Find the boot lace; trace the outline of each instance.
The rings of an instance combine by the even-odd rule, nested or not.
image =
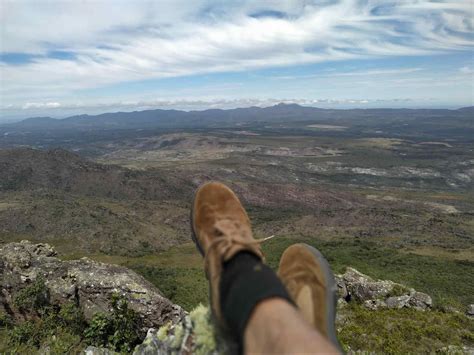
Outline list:
[[[208,267],[211,252],[215,249],[219,250],[220,255],[225,256],[232,246],[237,244],[243,246],[258,245],[271,239],[275,237],[275,235],[259,239],[249,240],[242,234],[240,228],[237,227],[233,221],[228,220],[224,223],[216,224],[215,229],[215,237],[207,249],[205,256],[205,263]]]

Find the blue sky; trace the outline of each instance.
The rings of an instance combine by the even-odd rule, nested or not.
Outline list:
[[[194,109],[239,107],[252,105],[267,106],[282,101],[322,107],[346,108],[353,107],[460,107],[474,104],[474,9],[471,1],[436,1],[402,0],[394,2],[371,0],[329,0],[233,1],[201,0],[145,1],[103,0],[87,1],[3,0],[0,4],[0,112],[2,120],[36,116],[61,117],[78,113],[92,113],[160,108]]]

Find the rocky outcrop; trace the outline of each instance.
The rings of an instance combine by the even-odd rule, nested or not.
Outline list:
[[[135,347],[132,355],[166,355],[170,354],[179,355],[187,355],[191,354],[202,355],[217,355],[234,354],[238,353],[238,345],[232,340],[220,333],[211,320],[211,313],[207,306],[199,305],[176,324],[169,323],[163,326],[158,329],[150,328],[143,342]],[[83,351],[83,355],[112,355],[119,354],[104,348],[90,346]]]
[[[161,294],[159,290],[137,274],[123,267],[101,263],[86,258],[70,261],[63,261],[58,258],[54,249],[49,244],[34,244],[27,241],[3,245],[0,249],[0,310],[10,314],[14,318],[28,318],[36,315],[22,313],[15,306],[15,296],[21,291],[34,284],[36,280],[42,278],[47,289],[46,297],[51,305],[58,305],[73,302],[80,306],[86,318],[91,319],[96,312],[108,312],[113,294],[119,294],[125,297],[131,309],[135,310],[142,319],[144,342],[135,348],[134,355],[158,354],[218,354],[233,353],[235,345],[227,339],[214,328],[208,307],[200,306],[188,314],[180,307],[172,303]],[[371,309],[390,308],[413,308],[417,310],[426,310],[432,307],[432,301],[430,296],[391,281],[373,279],[352,268],[348,268],[344,274],[336,276],[339,294],[337,326],[342,325],[347,317],[347,302],[358,302]],[[84,352],[90,355],[114,354],[110,350],[90,346]]]
[[[474,304],[469,304],[467,308],[466,313],[467,316],[472,317],[474,318]]]
[[[390,308],[413,308],[419,310],[424,310],[432,308],[432,300],[430,296],[424,293],[415,291],[415,290],[389,280],[375,280],[368,276],[352,268],[348,267],[343,275],[336,275],[336,281],[338,288],[338,294],[339,298],[344,299],[346,302],[355,301],[362,303],[369,309]]]
[[[54,249],[49,244],[34,244],[27,241],[23,241],[19,243],[10,243],[3,246],[0,250],[0,309],[16,318],[34,316],[20,313],[15,309],[14,300],[16,294],[39,278],[43,278],[47,289],[48,302],[53,305],[59,305],[73,301],[79,305],[87,319],[91,319],[96,312],[108,312],[112,295],[117,294],[124,296],[129,303],[129,307],[138,313],[142,320],[144,333],[149,328],[162,326],[170,322],[175,323],[185,315],[185,311],[179,306],[174,304],[164,297],[157,288],[143,278],[127,268],[97,262],[86,258],[70,261],[62,261],[57,257]]]
[[[118,355],[120,354],[112,350],[105,348],[97,347],[93,346],[89,346],[83,351],[83,355]]]
[[[237,344],[222,336],[212,323],[209,308],[205,306],[199,305],[178,324],[164,326],[157,330],[150,329],[143,343],[137,346],[132,355],[171,354],[194,354],[211,355],[237,353]]]

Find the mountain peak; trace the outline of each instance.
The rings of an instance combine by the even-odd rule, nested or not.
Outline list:
[[[295,103],[289,103],[281,102],[277,104],[272,107],[277,107],[294,108],[299,108],[304,107],[300,105]]]

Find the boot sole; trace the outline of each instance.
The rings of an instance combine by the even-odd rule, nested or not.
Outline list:
[[[325,279],[326,317],[326,323],[325,325],[328,338],[334,346],[336,346],[342,353],[342,348],[337,338],[335,324],[336,313],[337,297],[337,285],[332,271],[328,262],[319,250],[305,243],[298,243],[302,246],[314,256],[322,270]]]
[[[196,197],[197,194],[201,188],[212,181],[208,182],[206,182],[200,185],[194,192],[191,209],[190,210],[190,218],[191,236],[194,243],[197,249],[204,258],[205,255],[204,251],[198,241],[195,230],[194,225],[194,209]]]

